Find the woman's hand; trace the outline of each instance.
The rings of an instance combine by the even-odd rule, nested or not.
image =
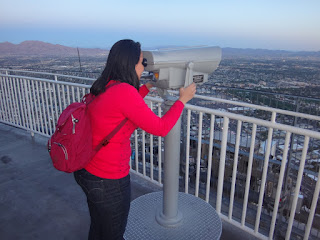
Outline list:
[[[153,84],[151,82],[147,82],[145,85],[148,89],[149,91],[153,86]]]
[[[188,86],[189,87],[183,88],[183,87],[179,89],[180,95],[179,100],[184,104],[185,104],[194,97],[194,96],[196,92],[196,85],[197,84],[193,83]]]

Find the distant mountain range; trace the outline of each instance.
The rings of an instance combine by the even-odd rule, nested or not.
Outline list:
[[[255,49],[248,49],[228,48],[224,48],[222,49],[223,57],[226,58],[249,58],[253,59],[262,58],[281,59],[290,58],[296,58],[315,59],[320,60],[320,51],[315,52],[307,51],[291,51],[277,50]]]
[[[25,55],[32,56],[59,56],[64,57],[68,56],[71,57],[73,56],[78,57],[78,52],[77,48],[69,47],[57,44],[46,43],[39,41],[25,41],[19,44],[14,44],[7,42],[0,43],[0,56],[27,56]],[[95,48],[79,48],[79,52],[81,56],[98,56],[100,55],[105,56],[109,52],[106,50]]]
[[[69,47],[57,44],[46,43],[39,41],[25,41],[19,44],[14,44],[7,42],[0,43],[0,56],[39,56],[46,57],[44,56],[67,57],[77,57],[78,53],[77,48]],[[320,60],[320,51],[316,52],[300,52],[277,50],[253,49],[225,48],[222,48],[222,58],[226,59],[235,58],[248,58],[254,59],[261,58],[273,58],[271,59],[280,58],[280,59],[287,58],[300,58],[315,59]],[[79,52],[81,56],[104,56],[108,54],[108,50],[101,49],[95,48],[79,48]]]

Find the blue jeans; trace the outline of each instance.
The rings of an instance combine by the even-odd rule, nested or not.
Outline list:
[[[76,181],[81,187],[87,197],[87,201],[89,209],[91,220],[89,235],[89,240],[124,240],[123,235],[125,231],[130,205],[131,190],[130,181],[130,175],[120,179],[104,179],[93,175],[84,169],[82,169],[73,173]]]

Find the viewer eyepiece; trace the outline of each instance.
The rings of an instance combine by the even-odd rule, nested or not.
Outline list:
[[[148,63],[147,65],[147,59],[145,58],[143,58],[142,65],[145,67],[147,67]]]

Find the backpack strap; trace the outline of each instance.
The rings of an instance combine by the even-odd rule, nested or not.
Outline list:
[[[124,125],[128,120],[127,118],[125,119],[113,129],[113,131],[106,136],[97,146],[95,149],[96,154],[100,149],[108,144],[110,140]]]
[[[94,150],[94,154],[96,154],[100,149],[108,144],[110,140],[125,124],[128,120],[126,117],[125,119],[118,124],[102,141],[98,144]],[[120,84],[120,82],[115,82],[106,87],[106,90],[111,87],[115,85]],[[87,104],[91,103],[94,99],[91,100],[91,101],[87,103]]]

